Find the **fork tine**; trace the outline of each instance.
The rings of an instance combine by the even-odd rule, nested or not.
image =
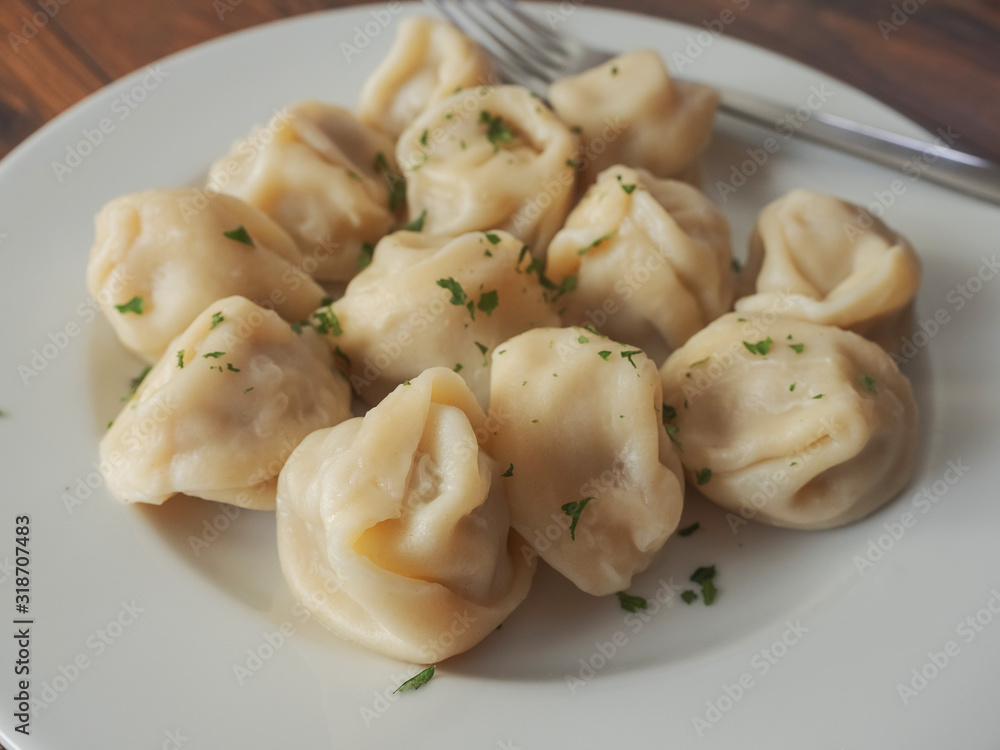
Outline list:
[[[553,77],[549,72],[532,64],[532,58],[513,48],[510,44],[498,38],[475,12],[470,10],[470,6],[475,7],[476,3],[467,3],[460,0],[425,0],[440,11],[449,21],[484,47],[505,79],[515,81],[541,95],[546,94],[548,81]]]
[[[500,0],[481,0],[476,4],[479,11],[504,32],[506,37],[515,41],[508,44],[525,58],[546,69],[545,72],[555,78],[563,69],[571,54],[566,48],[562,39],[552,34],[541,34],[536,31],[536,27],[526,23],[526,17],[519,9]]]

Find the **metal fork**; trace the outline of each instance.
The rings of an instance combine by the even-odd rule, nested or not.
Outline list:
[[[491,57],[503,79],[526,87],[543,97],[547,95],[548,85],[555,80],[580,73],[612,58],[616,54],[589,47],[577,39],[557,32],[539,22],[512,0],[424,0],[456,26],[477,41]],[[796,131],[799,136],[855,156],[899,170],[918,169],[921,176],[936,183],[1000,206],[1000,165],[944,145],[902,135],[823,112],[814,112],[812,117]],[[779,121],[795,114],[786,106],[745,93],[716,87],[721,93],[720,113],[772,130]]]

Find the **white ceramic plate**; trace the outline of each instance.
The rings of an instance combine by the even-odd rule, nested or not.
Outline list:
[[[362,81],[388,48],[399,13],[380,5],[312,15],[243,32],[164,60],[156,77],[141,71],[95,94],[28,140],[0,165],[0,237],[5,364],[0,370],[0,444],[5,459],[3,516],[0,520],[0,612],[14,619],[15,515],[31,516],[30,738],[14,733],[16,641],[0,638],[0,736],[9,748],[393,748],[597,748],[615,746],[826,748],[996,747],[1000,737],[995,715],[1000,686],[1000,627],[989,607],[1000,611],[1000,527],[997,389],[999,302],[993,278],[1000,211],[904,177],[884,218],[914,241],[925,263],[917,319],[938,322],[906,366],[921,403],[921,455],[913,483],[900,498],[864,522],[830,532],[798,533],[749,524],[732,532],[722,512],[702,501],[690,501],[682,523],[701,522],[701,532],[671,542],[631,591],[653,598],[664,581],[682,585],[697,565],[717,564],[720,596],[712,607],[670,601],[644,621],[621,610],[615,598],[593,599],[543,569],[526,604],[473,652],[446,662],[426,689],[394,697],[391,690],[417,669],[365,653],[312,623],[295,620],[276,557],[273,515],[244,511],[231,520],[217,504],[175,500],[160,508],[125,507],[110,499],[95,471],[98,440],[139,364],[123,353],[89,303],[83,280],[95,211],[122,192],[197,183],[214,157],[278,106],[308,97],[354,106]],[[912,134],[921,131],[881,105],[830,78],[762,50],[705,31],[649,18],[564,4],[546,8],[562,29],[611,49],[655,47],[684,75],[773,97],[808,113],[809,105]],[[706,170],[705,189],[726,211],[741,249],[758,208],[796,185],[831,192],[865,205],[891,194],[894,174],[783,136],[722,122]],[[781,147],[723,203],[717,181],[731,179],[771,136]],[[888,549],[861,573],[857,562],[879,544]],[[78,146],[107,119],[97,147]]]

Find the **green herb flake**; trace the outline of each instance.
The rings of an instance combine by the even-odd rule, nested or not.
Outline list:
[[[682,445],[679,439],[679,427],[674,423],[665,423],[664,426],[669,439],[676,445],[679,451],[682,451]]]
[[[327,307],[326,309],[319,309],[310,316],[318,322],[313,326],[319,334],[325,334],[330,333],[334,336],[340,336],[343,332],[338,316],[331,308]]]
[[[477,341],[473,342],[485,358],[485,356],[488,350],[487,346]]]
[[[494,233],[486,233],[485,236],[488,241],[492,244],[497,244],[501,242],[501,237]]]
[[[633,368],[637,369],[637,366],[633,360],[633,356],[639,354],[643,354],[642,350],[629,350],[627,351],[622,351],[620,354],[622,358],[628,359],[629,363],[633,366]]]
[[[567,503],[561,506],[563,513],[572,519],[569,529],[571,534],[571,540],[575,542],[575,530],[582,514],[585,508],[590,501],[596,499],[593,497],[587,497],[579,501]]]
[[[752,344],[746,341],[742,342],[745,348],[752,353],[762,356],[766,356],[768,354],[773,343],[772,339],[769,337],[765,339]]]
[[[562,279],[557,288],[553,300],[558,300],[562,295],[576,290],[577,286],[577,275],[567,275]]]
[[[794,392],[797,384],[796,383],[792,383],[791,385],[790,383],[789,390],[790,392]]]
[[[212,330],[225,320],[224,315],[220,312],[213,313],[211,320],[210,326],[210,330]]]
[[[710,566],[700,566],[690,577],[689,581],[696,583],[701,584],[707,581],[714,579],[717,571],[715,565]]]
[[[585,344],[589,342],[589,338],[583,335],[579,335],[577,340],[579,344]]]
[[[368,267],[372,262],[374,250],[374,244],[369,242],[362,242],[357,262],[357,270],[360,271]]]
[[[510,143],[515,137],[514,133],[504,122],[502,117],[490,115],[491,114],[483,109],[480,114],[480,123],[486,125],[486,132],[487,140],[494,146],[494,152],[498,152],[502,144]]]
[[[525,256],[530,253],[529,246],[525,244],[522,247],[519,253],[517,263],[519,267]]]
[[[453,371],[457,373],[461,371],[463,369],[463,365],[460,363],[456,363],[456,364],[453,369]]]
[[[482,293],[476,307],[490,317],[498,304],[498,290],[492,290],[487,292]]]
[[[819,394],[817,395],[812,397],[813,400],[815,400],[823,398],[823,394]]]
[[[617,76],[619,72],[619,70],[617,66],[612,66],[610,72],[612,76]]]
[[[235,367],[230,363],[227,362],[227,370],[233,372],[237,373],[241,371],[240,369]]]
[[[389,209],[395,211],[406,199],[406,183],[404,179],[393,172],[383,152],[378,152],[375,157],[374,162],[374,168],[377,173],[383,175],[390,189]]]
[[[582,247],[577,251],[578,255],[582,256],[588,253],[590,250],[595,248],[615,234],[614,229],[600,236],[586,246]]]
[[[417,690],[427,684],[433,677],[435,673],[435,666],[432,665],[411,678],[402,683],[394,692],[393,694],[410,690]]]
[[[804,343],[797,343],[795,344],[791,344],[789,345],[795,352],[799,354],[803,353],[804,349]]]
[[[599,356],[606,361],[607,361],[612,353],[611,351],[607,350],[603,350],[598,352],[598,356]]]
[[[216,352],[211,352],[203,354],[203,358],[208,358],[217,359],[225,355],[225,352],[219,351],[214,351]]]
[[[681,594],[681,599],[687,604],[692,604],[697,598],[697,593],[690,589],[686,589]]]
[[[865,388],[869,393],[873,395],[877,395],[877,390],[875,381],[870,375],[866,374],[861,374],[860,379]]]
[[[450,304],[457,306],[465,306],[467,299],[466,294],[460,284],[452,277],[437,279],[436,283],[438,286],[451,292]]]
[[[428,137],[429,133],[428,129],[424,129],[420,137],[420,141],[421,145],[426,147],[428,144]]]
[[[567,159],[565,163],[569,167],[573,169],[579,168],[579,162],[574,159]]]
[[[423,230],[427,214],[427,210],[423,210],[419,216],[405,225],[404,229],[405,231],[420,232]]]
[[[697,485],[699,486],[703,486],[711,480],[712,472],[710,468],[702,468],[696,472],[695,476]]]
[[[146,377],[152,368],[151,366],[146,366],[139,374],[130,380],[130,388],[129,392],[126,396],[121,398],[121,402],[127,402],[131,400]]]
[[[711,605],[715,600],[717,592],[717,588],[712,580],[708,580],[701,584],[701,588],[703,601],[706,606]]]
[[[733,258],[731,261],[731,270],[735,273],[739,273],[742,269],[742,265],[738,259]]]
[[[686,527],[681,529],[677,531],[678,536],[683,537],[687,537],[692,535],[696,531],[700,528],[700,522],[696,522]]]
[[[662,417],[664,422],[675,419],[677,416],[677,412],[675,408],[670,405],[664,404],[663,406]]]
[[[249,393],[249,392],[254,390],[254,386],[250,386],[252,387],[249,387],[244,390],[244,394]]]
[[[648,606],[647,600],[642,597],[631,595],[624,591],[616,592],[621,608],[631,613],[635,613],[639,610],[646,610]]]
[[[133,313],[139,315],[143,314],[144,302],[143,298],[139,296],[134,296],[127,302],[123,304],[115,306],[119,313],[123,314],[128,313]]]
[[[512,477],[514,472],[514,467],[512,463],[511,463],[509,467],[505,472],[500,475],[503,477]]]
[[[241,225],[233,230],[222,233],[227,238],[246,245],[250,247],[255,247],[253,240],[243,225]]]
[[[183,349],[177,351],[176,355],[177,359],[177,367],[182,370],[184,366],[184,358],[185,350]]]
[[[626,194],[630,194],[636,189],[636,184],[627,184],[623,182],[621,175],[617,175],[617,179],[621,187]]]

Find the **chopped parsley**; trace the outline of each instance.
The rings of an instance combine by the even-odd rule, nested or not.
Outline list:
[[[733,258],[731,261],[731,270],[735,273],[739,273],[742,269],[742,265],[738,259]]]
[[[252,387],[249,387],[244,390],[244,394],[254,390],[254,386],[250,386]]]
[[[789,390],[790,392],[794,392],[796,387],[796,383],[792,383],[791,385],[790,383]]]
[[[184,356],[186,350],[182,349],[177,351],[176,355],[177,357],[177,367],[182,370],[184,366]]]
[[[585,344],[589,342],[589,338],[583,335],[579,335],[577,341],[581,344]]]
[[[663,404],[663,410],[662,415],[664,421],[675,419],[677,415],[676,409],[671,405]]]
[[[432,665],[411,678],[402,683],[394,692],[393,694],[410,690],[417,690],[429,682],[435,673],[435,666]]]
[[[485,236],[488,241],[492,244],[497,244],[501,242],[500,236],[494,233],[486,233]]]
[[[512,477],[514,472],[514,467],[512,463],[511,463],[509,467],[506,471],[501,474],[501,476],[506,477]]]
[[[477,341],[474,342],[484,358],[488,350],[487,346]]]
[[[565,163],[569,167],[575,169],[579,168],[579,162],[574,159],[567,159]]]
[[[681,529],[677,531],[678,536],[683,537],[687,537],[691,535],[700,528],[700,522],[696,522],[686,527]]]
[[[477,305],[478,309],[490,316],[496,308],[498,304],[498,290],[492,290],[482,293]]]
[[[617,595],[621,608],[631,613],[635,613],[639,610],[646,610],[648,606],[647,600],[642,597],[631,595],[624,591],[618,591]]]
[[[877,395],[877,390],[876,386],[875,381],[870,375],[866,374],[861,374],[860,379],[867,391],[873,395]]]
[[[494,152],[498,152],[501,146],[512,141],[515,135],[499,115],[492,115],[488,112],[484,110],[480,112],[480,123],[486,125],[486,132],[487,140],[494,146]]]
[[[334,355],[345,363],[349,368],[351,365],[351,360],[347,354],[342,351],[338,344],[334,350]]]
[[[617,76],[619,71],[618,67],[613,65],[610,71],[612,76]]]
[[[612,352],[608,350],[603,350],[598,352],[599,356],[606,361],[607,361]]]
[[[211,320],[210,331],[216,327],[226,319],[224,317],[221,311],[213,313]]]
[[[706,484],[711,480],[712,472],[710,468],[703,468],[695,472],[696,482],[698,486],[702,486]]]
[[[330,333],[335,336],[340,336],[343,332],[338,316],[331,308],[327,308],[318,310],[312,314],[312,317],[319,323],[313,326],[319,334],[324,334]]]
[[[819,394],[811,398],[814,400],[823,398],[823,394]]]
[[[374,244],[369,242],[363,242],[361,245],[360,252],[357,261],[357,270],[362,270],[369,266],[373,258],[374,248]]]
[[[233,230],[222,233],[227,238],[249,246],[250,247],[255,247],[254,242],[243,225],[241,225]]]
[[[429,133],[428,129],[424,129],[420,137],[420,141],[421,145],[426,147],[428,144],[428,137]]]
[[[463,365],[460,363],[458,363],[454,366],[453,371],[457,373],[461,371],[463,369]]]
[[[205,358],[210,358],[217,359],[225,355],[225,352],[215,351],[216,352],[211,352],[201,355]]]
[[[569,529],[571,534],[571,540],[575,541],[575,530],[579,520],[586,506],[590,501],[596,499],[593,497],[587,497],[579,501],[567,503],[561,506],[563,513],[572,519]]]
[[[405,231],[421,232],[424,226],[427,213],[425,209],[419,216],[408,223],[404,228]]]
[[[581,248],[577,251],[580,256],[584,255],[592,249],[596,247],[614,235],[616,231],[612,230],[600,236],[589,244]]]
[[[624,192],[627,194],[631,194],[636,188],[636,184],[627,184],[623,182],[621,175],[617,175],[617,179]]]
[[[562,279],[557,288],[553,300],[557,300],[564,294],[570,292],[575,291],[577,287],[577,275],[567,275]]]
[[[633,367],[633,368],[637,369],[637,366],[633,360],[633,356],[637,354],[643,354],[642,350],[630,350],[626,351],[622,351],[620,354],[622,358],[626,358]]]
[[[138,296],[134,296],[127,302],[123,304],[115,306],[119,313],[124,314],[130,312],[139,315],[143,314],[144,301],[142,297]]]
[[[227,362],[227,370],[237,373],[241,371],[240,369],[233,366],[232,363]]]
[[[773,343],[772,339],[769,337],[765,339],[752,344],[746,341],[742,342],[745,348],[753,354],[758,354],[765,357],[768,354]]]
[[[404,179],[393,172],[383,152],[378,152],[375,157],[374,166],[376,173],[383,175],[389,187],[390,191],[389,208],[394,211],[406,200],[406,183]]]
[[[123,402],[127,402],[131,400],[146,377],[152,368],[151,366],[146,366],[139,374],[130,380],[130,389],[128,394],[120,400]]]
[[[466,304],[467,298],[466,294],[460,284],[452,277],[437,279],[436,283],[438,286],[451,292],[450,304],[458,306],[462,306]]]
[[[690,589],[686,589],[681,594],[681,598],[686,604],[690,604],[698,598],[696,592]]]
[[[804,350],[804,343],[797,343],[795,344],[791,344],[789,345],[796,353],[801,354]]]
[[[716,575],[716,567],[712,565],[697,568],[695,572],[689,577],[692,582],[700,584],[704,603],[707,606],[712,604],[718,591],[714,584],[714,579]]]
[[[529,254],[529,247],[525,243],[520,250],[517,262],[517,266],[519,267],[525,256]],[[531,270],[529,266],[529,272]]]
[[[671,441],[676,445],[678,450],[682,452],[682,445],[679,439],[679,427],[674,423],[669,423],[665,422],[664,425],[666,433]]]

